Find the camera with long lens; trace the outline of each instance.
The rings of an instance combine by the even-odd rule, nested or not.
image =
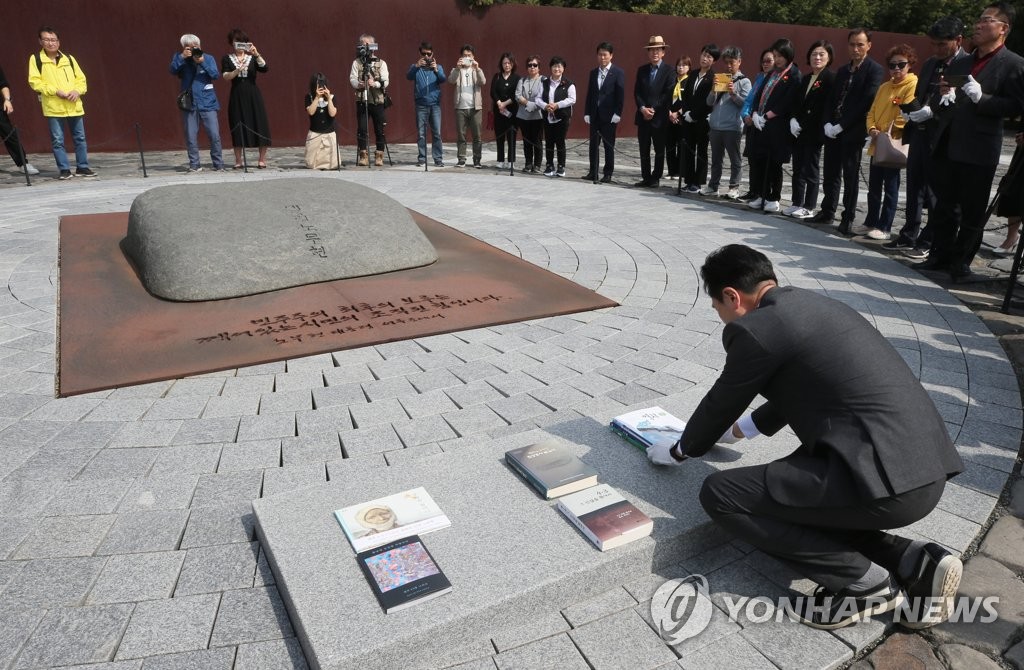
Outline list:
[[[193,58],[198,58],[203,57],[204,53],[200,47],[197,46],[189,48],[191,49],[190,53]]]
[[[379,45],[375,43],[365,44],[359,43],[356,48],[356,55],[358,59],[365,63],[376,59],[375,52],[379,49]]]

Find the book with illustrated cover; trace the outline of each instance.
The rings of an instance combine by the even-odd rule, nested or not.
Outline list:
[[[606,484],[602,484],[565,496],[558,501],[557,507],[599,550],[605,551],[649,535],[653,529],[653,521],[614,489]]]
[[[424,488],[420,487],[381,498],[336,510],[335,515],[346,535],[357,553],[413,535],[425,533],[450,526],[450,521]]]
[[[651,407],[626,413],[616,417],[612,420],[610,425],[614,431],[622,435],[633,444],[639,448],[646,450],[649,446],[666,444],[670,446],[676,443],[681,436],[686,424],[681,420],[659,407]]]
[[[452,586],[418,536],[414,535],[359,553],[357,557],[360,567],[386,614],[401,610],[416,604],[439,596],[451,591]]]
[[[518,472],[546,498],[550,499],[590,487],[597,483],[597,471],[583,462],[564,446],[553,440],[546,440],[528,446],[506,451],[506,462]]]

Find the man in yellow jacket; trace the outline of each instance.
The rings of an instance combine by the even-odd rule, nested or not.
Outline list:
[[[96,177],[95,173],[89,167],[84,125],[84,110],[81,98],[87,91],[86,75],[74,58],[60,50],[60,42],[55,30],[49,27],[41,27],[38,34],[41,50],[29,58],[28,71],[28,85],[38,93],[44,115],[47,119],[51,135],[53,153],[60,173],[59,179],[64,180],[72,178],[64,141],[62,121],[66,122],[74,144],[76,163],[76,175],[82,177]]]

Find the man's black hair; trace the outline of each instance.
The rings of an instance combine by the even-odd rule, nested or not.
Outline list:
[[[612,43],[606,41],[599,43],[597,47],[595,53],[603,50],[609,52],[607,53],[614,54],[614,48]]]
[[[469,51],[475,58],[475,51],[474,47],[470,44],[465,44],[461,47],[460,51],[460,55],[463,52]]]
[[[934,39],[947,40],[954,40],[964,35],[964,24],[959,18],[951,16],[938,19],[927,32],[927,36]]]
[[[848,40],[853,37],[857,35],[864,34],[868,43],[872,43],[872,36],[871,32],[865,28],[861,27],[857,27],[849,31],[847,38]]]
[[[433,52],[433,48],[431,43],[427,41],[422,41],[419,47],[420,52],[421,51],[426,50]]]
[[[1010,29],[1012,27],[1015,19],[1016,9],[1009,3],[1000,1],[988,4],[985,9],[995,9],[998,14],[1000,19],[1005,21]]]
[[[549,68],[557,64],[561,64],[563,68],[567,67],[566,61],[563,57],[559,56],[553,56],[549,62]]]
[[[720,56],[720,51],[716,44],[712,43],[705,45],[701,47],[701,53],[706,52],[712,57],[713,61],[717,61]]]
[[[721,247],[708,255],[700,271],[705,292],[713,299],[721,300],[724,288],[731,287],[743,293],[754,293],[759,284],[766,281],[778,281],[771,263],[766,255],[748,246],[739,244],[732,244]]]
[[[42,39],[42,35],[44,32],[53,33],[59,40],[59,35],[55,29],[49,26],[41,26],[38,30],[37,34],[38,38]]]

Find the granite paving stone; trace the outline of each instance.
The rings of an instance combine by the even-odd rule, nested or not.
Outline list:
[[[296,435],[295,421],[294,414],[286,413],[241,417],[237,439],[240,442],[244,441],[276,438],[291,437]]]
[[[434,443],[428,443],[411,447],[385,452],[384,456],[388,464],[391,465],[430,457],[444,453],[438,444]]]
[[[365,473],[371,472],[379,468],[387,467],[387,463],[383,453],[375,453],[351,458],[337,459],[326,463],[329,481],[337,481],[345,478],[358,477]]]
[[[288,639],[272,640],[238,645],[235,663],[235,668],[249,670],[306,670],[308,666],[297,638],[286,638]]]
[[[291,465],[279,468],[269,468],[264,471],[263,489],[262,494],[264,498],[278,493],[295,489],[324,483],[326,479],[326,471],[325,462],[312,462],[295,465]],[[337,451],[337,457],[341,454],[340,447]]]
[[[220,594],[205,594],[170,599],[141,602],[135,608],[115,656],[116,660],[137,658],[203,649],[207,647],[214,621],[221,598]]]
[[[286,438],[282,440],[282,461],[284,466],[290,466],[308,463],[321,463],[338,458],[342,456],[339,433],[335,431],[328,434],[317,434],[292,438]]]
[[[24,567],[26,563],[25,561],[0,561],[0,593]]]
[[[13,554],[13,558],[20,559],[91,556],[105,537],[115,520],[115,515],[102,515],[70,516],[48,517],[40,521]]]
[[[591,598],[578,602],[562,611],[563,616],[573,628],[578,628],[584,624],[620,611],[632,608],[638,603],[623,587],[617,587]]]
[[[181,475],[211,473],[216,472],[221,456],[222,444],[207,444],[171,446],[161,449],[150,470],[150,476],[155,477],[173,474]]]
[[[235,647],[224,647],[223,648],[194,651],[148,657],[143,660],[142,670],[231,670],[235,661]]]
[[[463,360],[446,350],[433,350],[426,353],[412,355],[410,358],[419,368],[425,371],[458,366],[463,364]],[[423,345],[423,338],[419,338],[421,345]],[[452,337],[455,342],[459,342],[456,338]]]
[[[543,382],[519,370],[490,377],[484,380],[497,390],[504,396],[509,397],[524,393],[544,386]]]
[[[496,632],[492,638],[492,642],[496,650],[500,653],[526,644],[562,633],[570,629],[569,625],[564,616],[558,612],[552,610],[547,612],[539,612],[520,625],[506,627]]]
[[[238,431],[239,419],[235,417],[212,418],[206,416],[204,411],[204,418],[200,419],[184,420],[173,439],[171,444],[203,444],[229,442],[234,441]]]
[[[489,430],[496,428],[503,427],[508,423],[490,408],[485,406],[475,406],[441,415],[460,437]]]
[[[322,371],[317,369],[301,369],[294,372],[290,371],[283,373],[275,374],[275,385],[274,390],[278,392],[284,392],[296,390],[308,390],[320,386],[324,386],[323,375]]]
[[[308,437],[313,435],[328,434],[336,435],[339,431],[352,428],[352,417],[348,406],[340,405],[320,407],[318,409],[296,413],[297,432],[299,437]]]
[[[589,665],[567,634],[561,634],[541,639],[509,650],[494,657],[494,662],[500,670],[516,670],[520,668],[527,668],[541,670],[587,670],[594,667]]]
[[[389,398],[352,406],[351,409],[352,425],[356,428],[365,428],[408,419],[408,415],[405,411],[401,402],[395,398]],[[410,396],[414,398],[418,396]]]
[[[234,443],[228,443],[223,445],[216,469],[218,473],[223,473],[277,467],[281,466],[281,439],[256,440]]]
[[[256,568],[258,549],[258,542],[217,545],[188,549],[174,592],[175,597],[204,593],[209,593],[241,588],[251,588]]]
[[[70,449],[81,448],[85,449],[105,447],[117,432],[122,428],[122,424],[118,422],[81,422],[69,424],[43,446],[44,449]]]
[[[703,670],[707,668],[727,667],[734,670],[779,670],[777,666],[769,660],[741,635],[733,634],[722,638],[714,644],[700,648],[682,657],[678,662],[678,666],[686,670]]]
[[[132,604],[110,604],[83,607],[54,609],[47,613],[22,649],[15,667],[20,668],[48,667],[100,662],[110,660],[119,642],[134,608]]]
[[[482,345],[477,345],[479,356],[468,360],[468,362],[450,368],[449,371],[459,379],[466,384],[501,374],[502,371],[491,363],[481,359],[494,354],[494,350]]]
[[[275,586],[269,586],[232,591],[228,591],[223,594],[216,621],[210,641],[210,647],[213,647],[272,639],[292,637],[294,633],[282,600]]]
[[[401,398],[400,403],[405,411],[413,420],[430,417],[436,414],[458,409],[457,405],[442,391],[438,389],[412,396]]]
[[[215,377],[193,377],[174,380],[173,385],[166,391],[166,397],[187,396],[199,396],[203,397],[218,396],[224,388],[227,378]]]
[[[199,475],[198,484],[192,501],[192,506],[218,506],[247,501],[259,498],[262,484],[263,470],[244,470],[242,471]]]
[[[196,396],[181,396],[177,397],[157,398],[142,418],[145,421],[161,421],[172,420],[195,419],[201,416],[206,404],[206,397]]]
[[[37,516],[60,489],[62,483],[54,481],[34,481],[4,480],[0,489],[0,517]],[[4,536],[0,535],[0,540]]]
[[[413,447],[431,442],[439,442],[457,437],[456,433],[448,423],[440,416],[434,416],[397,422],[392,425],[405,447]]]
[[[216,396],[209,398],[202,417],[207,419],[252,416],[258,415],[260,400],[259,394],[239,394],[237,395],[230,395]]]
[[[199,474],[188,475],[179,473],[173,473],[137,479],[125,496],[117,510],[121,511],[162,509],[187,509],[190,503],[197,484]]]
[[[676,656],[634,610],[628,609],[572,629],[569,635],[589,664],[595,670],[622,668],[626,670],[637,668],[651,668],[674,661]]]
[[[276,579],[270,566],[265,552],[261,548],[257,561],[256,570],[253,581],[252,586],[256,587],[272,585],[276,583]]]
[[[293,413],[299,411],[312,409],[312,395],[309,388],[301,388],[295,390],[285,391],[279,390],[272,393],[264,393],[261,397],[259,409],[259,414],[262,415],[283,412]]]
[[[367,364],[347,365],[324,371],[324,378],[328,388],[343,389],[351,393],[353,389],[358,390],[358,396],[365,401],[365,396],[360,383],[375,380],[374,376]],[[314,398],[318,397],[320,389],[313,389]]]
[[[443,389],[453,387],[461,386],[465,383],[450,371],[442,368],[417,373],[409,376],[408,380],[416,389],[419,393],[423,393],[433,390]]]
[[[382,379],[390,377],[414,375],[423,371],[412,359],[405,357],[398,357],[369,363],[367,366],[372,373],[375,379]]]
[[[78,480],[64,483],[41,513],[45,516],[60,516],[81,514],[90,515],[110,514],[115,511],[121,501],[132,486],[134,479],[126,478],[122,479],[94,479]],[[0,556],[2,552],[2,542],[0,542]]]
[[[65,398],[58,400],[49,400],[35,396],[17,395],[9,395],[0,402],[9,403],[14,407],[13,412],[19,412],[19,399],[40,401],[31,412],[27,414],[27,419],[32,420],[77,422],[98,406],[103,400],[98,398]],[[20,419],[23,414],[10,414]],[[30,406],[22,402],[23,407]]]
[[[160,450],[156,448],[119,448],[117,449],[105,449],[96,454],[86,467],[75,477],[79,479],[93,479],[132,478],[146,476],[156,459]]]
[[[367,428],[344,431],[340,434],[343,452],[346,459],[384,452],[404,448],[400,439],[390,424]]]
[[[15,606],[6,603],[0,607],[0,668],[8,668],[38,624],[46,613],[46,609]]]
[[[192,507],[181,543],[182,550],[193,547],[239,542],[247,542],[253,539],[255,521],[250,502],[208,507]]]
[[[186,508],[182,510],[152,510],[124,512],[118,514],[116,520],[102,543],[96,551],[97,555],[167,551],[177,549],[190,513]]]
[[[979,524],[984,524],[993,510],[997,501],[995,497],[984,494],[958,485],[952,482],[947,482],[941,499],[937,506],[946,511]]]
[[[401,398],[419,393],[414,386],[405,378],[399,377],[395,377],[381,380],[374,380],[362,383],[361,386],[366,396],[370,402],[374,402],[391,398]]]
[[[481,380],[477,380],[466,384],[463,386],[445,389],[446,395],[460,408],[465,408],[503,398],[502,394],[492,386]]]
[[[110,398],[105,400],[84,418],[85,421],[118,421],[129,422],[139,420],[149,409],[155,401],[155,398]]]
[[[548,406],[528,395],[518,395],[511,397],[498,399],[487,403],[488,407],[499,416],[510,424],[551,413],[552,409]]]
[[[117,555],[109,557],[86,599],[87,604],[134,602],[171,598],[186,552],[182,551],[159,552]]]
[[[102,569],[107,559],[102,557],[43,559],[28,561],[20,571],[12,577],[2,594],[4,602],[24,607],[48,608],[62,606],[75,606],[83,604],[86,595]]]

